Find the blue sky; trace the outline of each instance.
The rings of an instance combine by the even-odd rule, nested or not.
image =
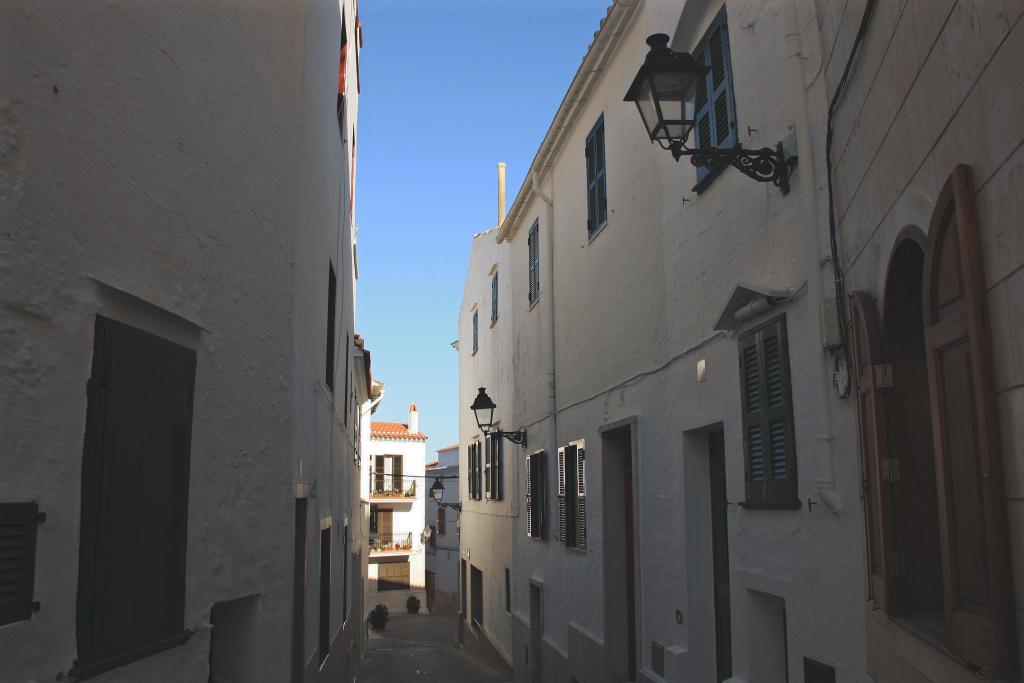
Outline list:
[[[360,13],[365,39],[362,53],[357,206],[360,271],[356,325],[371,350],[374,376],[385,383],[385,398],[374,419],[405,422],[410,401],[418,403],[421,430],[430,437],[427,449],[436,449],[458,441],[457,353],[450,345],[457,337],[457,320],[472,234],[493,227],[496,221],[496,162],[507,162],[508,202],[513,200],[533,156],[609,4],[601,0],[361,0]]]

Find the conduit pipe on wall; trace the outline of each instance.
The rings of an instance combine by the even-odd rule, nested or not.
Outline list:
[[[799,20],[798,0],[789,0],[785,6],[787,57],[790,64],[793,96],[797,120],[796,132],[802,167],[799,172],[801,213],[805,230],[814,233],[805,240],[805,267],[811,272],[808,281],[808,304],[813,308],[821,301],[828,282],[822,272],[827,260],[823,258],[823,238],[819,223],[817,196],[814,180],[816,176],[808,104],[809,95],[805,87],[804,60]],[[831,374],[825,358],[821,357],[818,364],[819,381],[815,383],[816,399],[811,404],[815,406],[814,423],[820,431],[816,436],[818,469],[816,487],[819,498],[837,517],[843,514],[843,502],[836,485],[832,433],[831,397],[827,389],[831,384]]]
[[[551,430],[551,452],[556,454],[558,447],[557,422],[558,409],[557,411],[556,336],[554,294],[554,266],[548,266],[547,287],[543,287],[548,311],[549,343],[549,391],[550,411],[552,423]],[[546,222],[542,234],[542,239],[546,245],[546,263],[551,264],[556,263],[554,256],[554,203],[552,198],[541,190],[539,174],[535,171],[531,172],[532,192],[545,203],[547,210]],[[554,194],[552,177],[552,195]]]

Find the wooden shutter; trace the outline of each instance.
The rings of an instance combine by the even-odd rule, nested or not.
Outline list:
[[[444,535],[446,532],[446,511],[444,507],[439,507],[437,511],[436,530],[437,535]]]
[[[80,667],[184,636],[185,575],[190,448],[195,352],[121,323],[97,316],[92,375],[89,382],[86,434],[83,462],[82,505],[78,599],[78,675],[85,675]]]
[[[0,504],[0,625],[29,619],[34,607],[33,601],[37,527],[41,519],[37,503],[10,503]]]
[[[403,457],[399,455],[391,456],[392,466],[391,474],[392,480],[392,489],[398,494],[403,494],[405,487],[403,476]]]
[[[735,104],[726,11],[723,7],[693,55],[711,68],[704,80],[699,83],[695,102],[696,118],[695,134],[698,147],[707,146],[727,148],[737,145]],[[711,171],[707,168],[698,166],[697,174],[699,182]]]
[[[332,263],[329,268],[326,333],[326,372],[325,383],[333,393],[335,377],[335,344],[336,322],[336,277]]]
[[[576,547],[582,549],[586,549],[586,539],[587,535],[586,524],[586,493],[585,460],[585,449],[581,442],[575,449],[576,455]]]
[[[950,647],[958,656],[994,676],[1009,676],[1015,669],[1005,493],[997,406],[995,400],[991,345],[985,312],[985,284],[974,196],[969,167],[962,165],[955,168],[940,194],[931,221],[926,252],[924,294],[926,348],[939,499],[940,527],[947,629]]]
[[[493,322],[498,319],[498,274],[496,271],[492,277],[491,306],[491,321]]]
[[[527,454],[526,459],[526,517],[527,533],[528,537],[535,537],[533,509],[533,498],[534,480],[535,476],[534,471],[534,454]]]
[[[595,184],[596,174],[595,164],[596,158],[594,146],[593,132],[586,138],[585,149],[586,175],[587,181],[587,229],[588,235],[592,234],[597,228],[597,214],[596,209],[597,201],[596,182]]]
[[[478,350],[478,310],[474,310],[472,320],[472,342],[473,344],[472,349],[475,354]]]
[[[539,268],[540,264],[539,251],[539,224],[536,220],[529,232],[528,241],[529,281],[529,295],[528,299],[531,306],[539,299]]]
[[[894,472],[888,452],[888,416],[885,391],[889,374],[883,360],[880,331],[876,305],[867,292],[857,291],[851,297],[854,330],[855,374],[857,386],[860,447],[862,463],[862,492],[870,586],[870,596],[879,608],[888,610],[890,605],[890,562],[892,550],[891,517],[891,477],[884,474]]]
[[[565,448],[558,448],[557,457],[557,487],[558,509],[558,541],[565,544],[567,540],[566,480],[565,463],[566,456]]]
[[[483,475],[484,499],[493,499],[493,437],[489,435],[484,438],[484,466]]]
[[[496,500],[503,500],[503,437],[494,434],[492,446],[492,498]]]
[[[740,365],[742,388],[744,443],[746,459],[746,502],[785,507],[795,506],[797,502],[795,449],[785,316],[781,316],[743,336],[740,341]]]

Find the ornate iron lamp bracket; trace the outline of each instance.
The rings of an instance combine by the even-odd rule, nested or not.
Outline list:
[[[790,192],[789,178],[798,161],[798,157],[794,155],[787,157],[784,152],[782,142],[778,143],[775,148],[745,149],[739,144],[731,148],[704,147],[697,149],[686,149],[680,141],[671,145],[670,150],[677,162],[683,156],[690,156],[694,166],[712,169],[724,163],[728,163],[750,178],[760,182],[770,182],[780,189],[784,196]]]
[[[527,433],[525,429],[523,430],[509,432],[500,430],[495,433],[499,436],[503,437],[513,443],[521,446],[525,448],[527,445]]]

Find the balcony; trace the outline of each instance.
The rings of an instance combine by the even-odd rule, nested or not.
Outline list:
[[[401,501],[411,502],[416,496],[416,480],[411,478],[406,478],[401,475],[370,472],[370,499],[375,500]]]
[[[411,554],[413,546],[413,536],[411,532],[407,533],[385,534],[371,533],[369,540],[369,551],[371,556],[388,555],[394,555]]]

